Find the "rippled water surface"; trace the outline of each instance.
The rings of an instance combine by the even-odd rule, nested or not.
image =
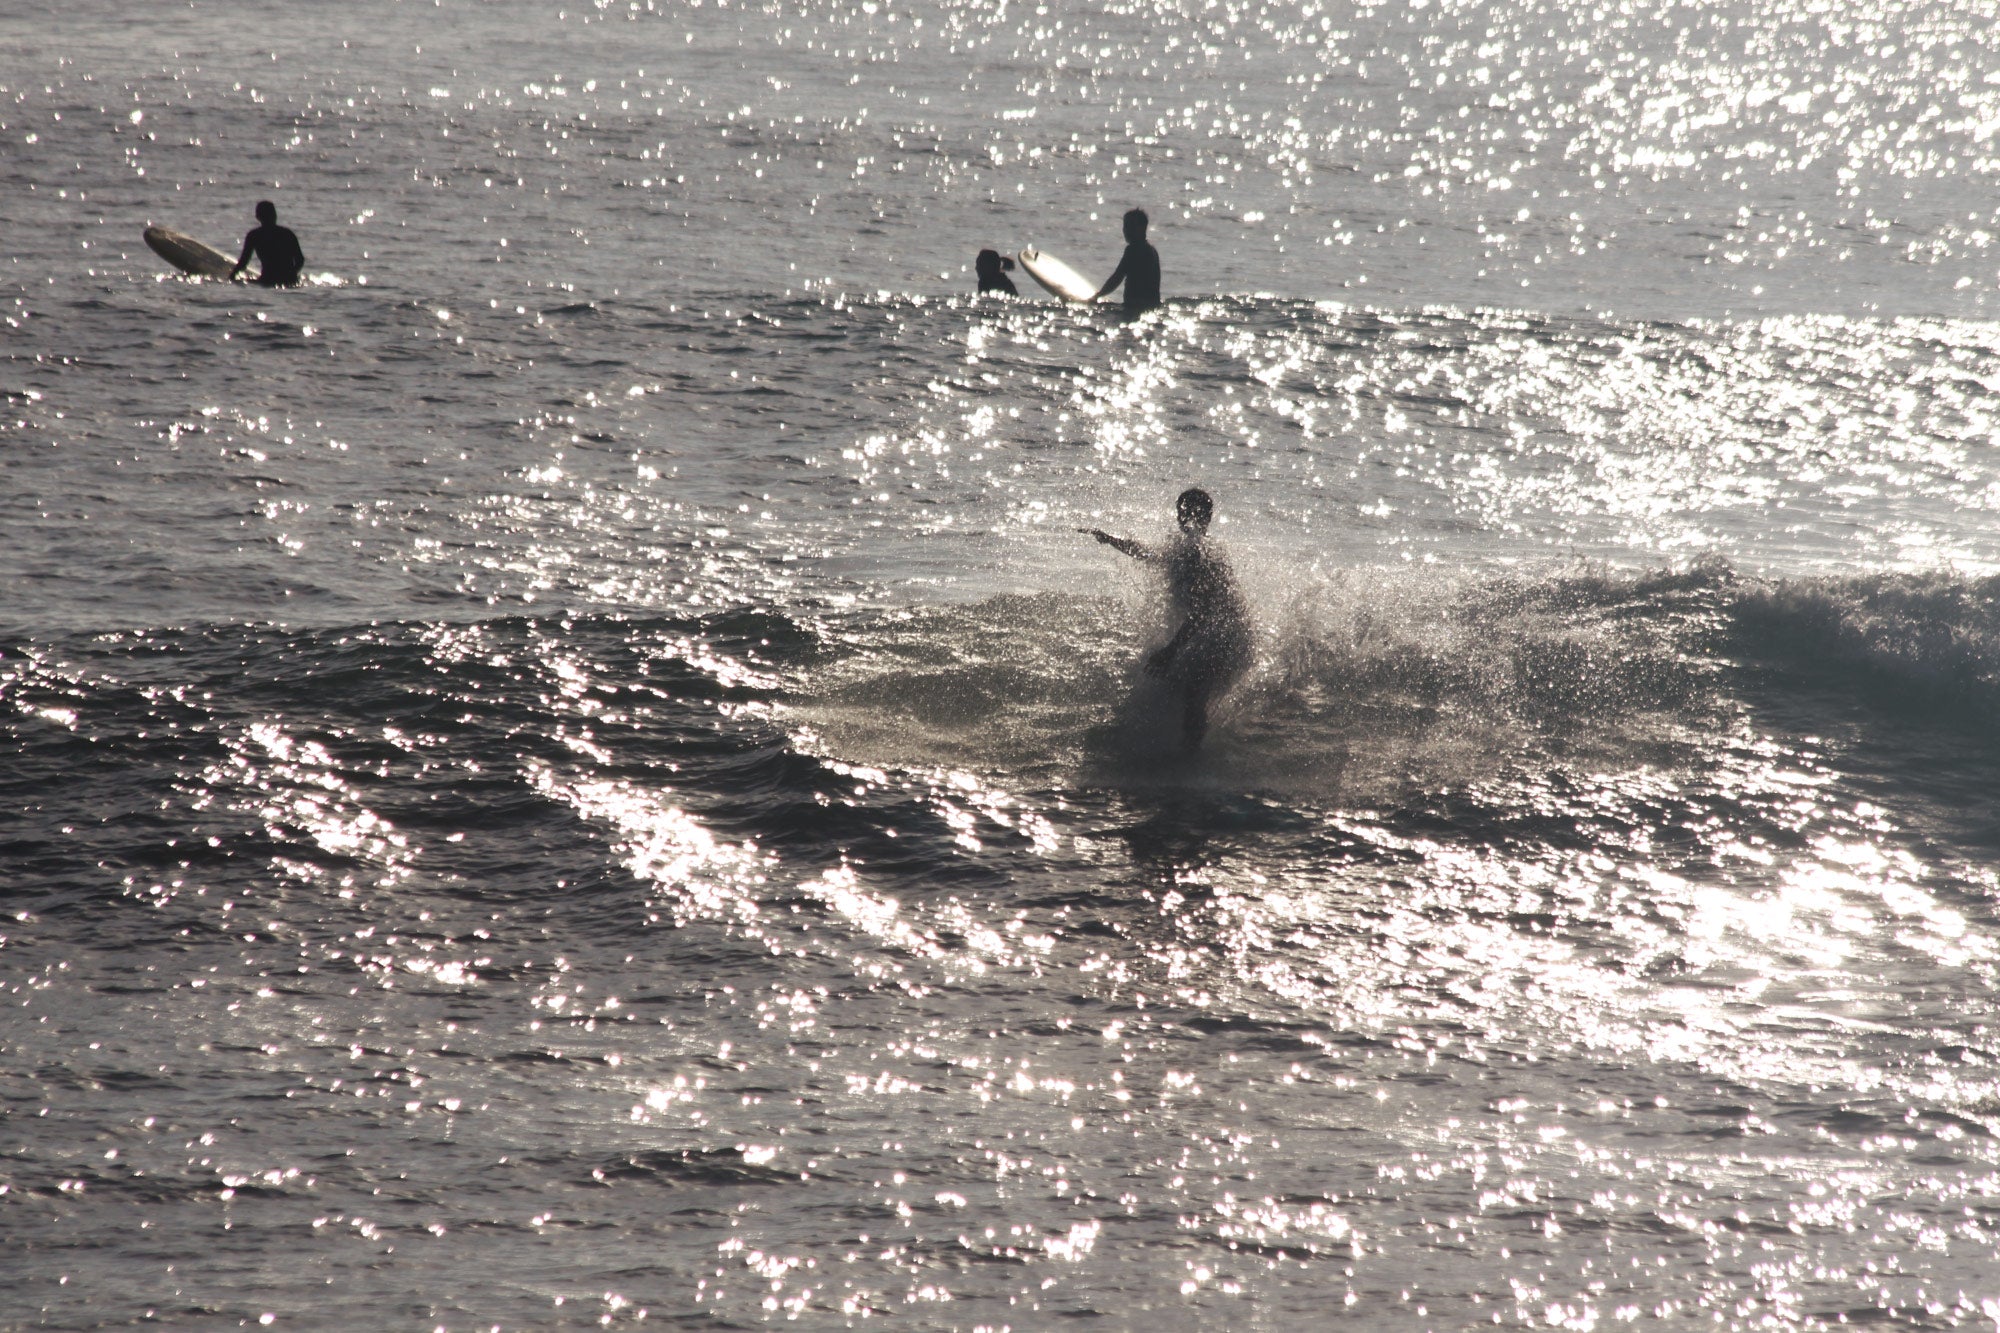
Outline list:
[[[1975,5],[1129,4],[196,4],[15,6],[0,25],[0,997],[0,1325],[470,1329],[634,1326],[1314,1328],[2000,1328],[2000,485],[1992,16]],[[1192,758],[1143,657],[1170,629],[1159,587],[1078,527],[1162,538],[1178,490],[1204,485],[1257,626],[1256,660]],[[1108,274],[1131,205],[1150,210],[1170,302],[1151,316],[973,295],[972,255],[1035,244]],[[139,240],[157,222],[232,249],[263,197],[301,234],[311,282],[285,293],[178,279]]]

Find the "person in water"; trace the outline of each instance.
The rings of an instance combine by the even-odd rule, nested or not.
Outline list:
[[[1226,559],[1207,534],[1214,510],[1211,497],[1202,489],[1192,487],[1179,495],[1176,507],[1179,534],[1160,549],[1094,529],[1078,529],[1131,557],[1163,569],[1171,598],[1185,617],[1170,640],[1147,657],[1145,673],[1166,680],[1181,695],[1183,743],[1188,752],[1199,748],[1207,730],[1210,703],[1228,690],[1250,665],[1252,644],[1251,619]]]
[[[241,255],[228,277],[234,281],[246,268],[253,254],[259,259],[260,270],[255,282],[268,287],[292,286],[299,283],[306,260],[297,237],[290,229],[278,225],[275,205],[269,201],[261,201],[255,205],[255,214],[260,225],[246,235]]]
[[[1005,276],[1005,271],[1015,268],[1014,261],[991,249],[983,249],[977,255],[975,265],[980,293],[999,292],[1009,295],[1019,295],[1013,282]]]
[[[1123,215],[1123,231],[1127,245],[1118,267],[1092,299],[1101,299],[1124,284],[1124,307],[1128,314],[1141,313],[1161,305],[1161,267],[1157,251],[1146,239],[1149,217],[1143,209],[1133,208]]]

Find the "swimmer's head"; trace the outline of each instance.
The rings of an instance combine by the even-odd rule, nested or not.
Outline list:
[[[261,224],[272,225],[276,223],[277,212],[274,204],[269,201],[261,201],[255,205],[255,216]]]
[[[1204,533],[1209,526],[1213,513],[1213,502],[1208,493],[1200,488],[1189,488],[1178,497],[1176,509],[1178,522],[1182,528]]]
[[[1012,260],[991,249],[982,249],[976,257],[975,269],[978,276],[989,279],[997,277],[1005,270],[1012,270],[1015,266]]]
[[[1148,216],[1143,209],[1135,208],[1126,212],[1123,216],[1123,232],[1128,242],[1133,243],[1143,241],[1146,235],[1149,222]]]

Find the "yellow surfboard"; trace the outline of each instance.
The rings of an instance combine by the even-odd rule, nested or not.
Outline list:
[[[186,235],[162,226],[148,226],[144,233],[144,241],[158,255],[188,275],[220,279],[227,278],[234,267],[234,261],[222,253]]]

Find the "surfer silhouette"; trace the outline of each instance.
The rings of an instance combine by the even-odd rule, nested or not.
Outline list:
[[[295,233],[277,224],[275,205],[269,201],[261,201],[255,205],[255,213],[260,225],[246,235],[241,255],[227,277],[234,281],[248,265],[253,254],[258,258],[260,271],[255,281],[260,285],[272,287],[297,285],[306,261]]]
[[[1124,284],[1124,308],[1128,314],[1141,313],[1161,305],[1161,268],[1157,250],[1146,240],[1149,218],[1143,209],[1133,208],[1123,215],[1123,231],[1127,245],[1118,267],[1092,299],[1100,299]]]
[[[1209,705],[1232,686],[1251,663],[1252,632],[1249,614],[1225,557],[1207,535],[1213,512],[1212,498],[1201,488],[1189,488],[1177,498],[1176,513],[1180,532],[1163,547],[1155,548],[1096,529],[1077,529],[1131,557],[1164,570],[1171,599],[1185,617],[1170,640],[1147,657],[1144,672],[1167,681],[1181,696],[1184,749],[1198,750],[1207,731]]]
[[[999,292],[1010,295],[1019,295],[1013,282],[1005,276],[1004,270],[1014,269],[1014,261],[991,249],[982,249],[976,257],[975,268],[978,279],[980,293]]]

